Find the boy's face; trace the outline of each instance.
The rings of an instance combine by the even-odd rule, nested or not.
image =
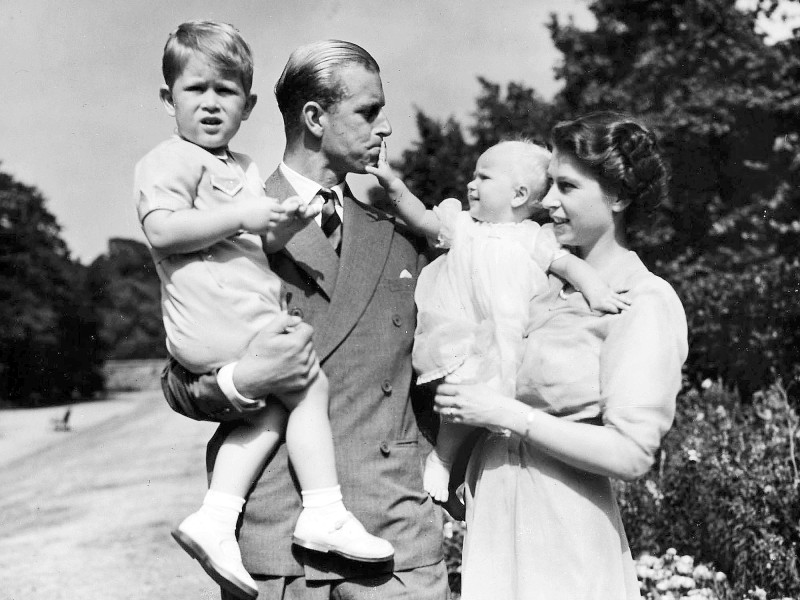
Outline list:
[[[517,197],[519,190],[513,167],[516,158],[510,148],[502,144],[492,147],[483,153],[477,161],[473,180],[467,186],[470,214],[474,218],[481,221],[494,223],[513,222],[518,221],[513,210],[515,196]]]
[[[195,53],[190,58],[181,73],[175,81],[171,90],[164,85],[159,93],[168,113],[175,118],[179,135],[186,140],[204,148],[211,150],[225,147],[237,132],[242,122],[248,118],[256,102],[256,96],[247,94],[244,89],[239,75],[233,72],[221,71],[203,56]]]

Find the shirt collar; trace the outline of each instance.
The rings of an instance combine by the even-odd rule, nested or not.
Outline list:
[[[300,199],[304,204],[310,202],[317,194],[322,187],[317,183],[289,167],[284,162],[280,162],[279,168],[284,176],[297,193]],[[335,192],[338,205],[342,206],[342,201],[345,182],[343,181],[329,188]]]

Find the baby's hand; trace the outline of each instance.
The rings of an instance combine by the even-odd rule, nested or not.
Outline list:
[[[631,303],[626,294],[627,290],[613,291],[605,285],[594,290],[585,290],[583,293],[590,307],[594,311],[615,314],[619,313],[629,308]]]
[[[387,160],[387,149],[385,139],[382,143],[380,152],[376,166],[366,165],[365,170],[369,173],[375,175],[382,187],[389,188],[397,178],[397,177],[391,168]]]
[[[288,218],[286,208],[279,203],[277,199],[270,197],[265,197],[257,200],[249,200],[241,202],[236,206],[239,210],[241,228],[249,232],[257,234],[262,234],[272,229]]]

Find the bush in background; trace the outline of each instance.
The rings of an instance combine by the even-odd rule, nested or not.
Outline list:
[[[738,396],[717,383],[707,382],[704,389],[688,391],[679,398],[675,425],[665,439],[658,464],[647,476],[637,482],[620,485],[620,506],[633,552],[663,552],[666,546],[675,547],[701,561],[710,563],[728,575],[737,598],[758,586],[772,596],[800,596],[800,517],[798,459],[798,416],[789,403],[787,392],[779,381],[765,391],[755,393],[751,403],[743,404]]]

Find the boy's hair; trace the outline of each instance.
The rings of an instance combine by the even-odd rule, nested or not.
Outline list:
[[[162,72],[166,85],[171,89],[192,55],[196,53],[203,55],[220,71],[236,73],[240,77],[245,93],[249,94],[251,89],[254,69],[251,49],[236,29],[229,24],[209,21],[189,21],[178,26],[169,36],[164,49],[162,61]]]
[[[537,207],[548,191],[548,183],[547,170],[551,156],[550,150],[525,136],[516,136],[504,139],[497,144],[509,144],[514,146],[516,160],[510,165],[516,177],[527,186],[530,191],[530,199],[526,206],[532,211]]]
[[[370,72],[379,73],[380,69],[374,58],[363,48],[353,43],[340,40],[331,39],[318,41],[299,47],[291,54],[274,90],[279,109],[282,114],[287,138],[291,138],[301,130],[300,112],[304,104],[309,101],[316,101],[325,111],[347,96],[348,92],[340,80],[339,73],[342,68],[352,65],[360,65]]]

